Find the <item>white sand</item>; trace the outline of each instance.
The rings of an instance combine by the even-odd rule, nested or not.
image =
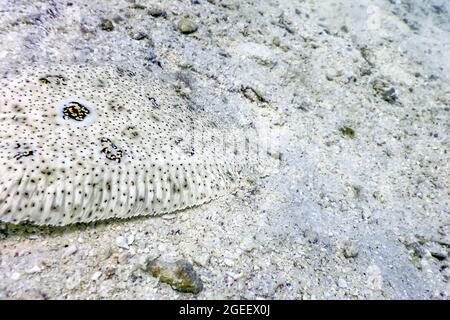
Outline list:
[[[160,68],[145,59],[152,50],[164,68],[156,72],[162,77],[180,77],[180,84],[199,105],[238,114],[254,113],[272,126],[270,139],[282,160],[277,171],[266,177],[250,182],[235,193],[205,205],[167,216],[53,230],[15,228],[1,224],[3,237],[0,241],[0,297],[5,299],[82,298],[141,298],[145,299],[224,298],[326,299],[331,298],[427,298],[448,299],[450,295],[449,129],[450,87],[450,5],[445,1],[360,1],[356,4],[343,0],[312,1],[205,1],[161,1],[168,17],[155,18],[125,1],[75,1],[71,7],[64,1],[54,1],[55,5],[37,1],[34,6],[17,1],[12,8],[7,0],[0,0],[0,73],[31,61],[42,63],[71,62],[148,63],[153,70]],[[150,257],[190,260],[204,283],[204,290],[196,296],[180,293],[139,269],[143,261]],[[183,16],[198,23],[198,31],[184,36],[175,26]],[[98,28],[101,18],[113,19],[119,15],[123,18],[109,33]],[[253,102],[242,93],[241,87],[253,87],[268,103]],[[140,30],[152,39],[134,40],[130,35]],[[353,129],[354,137],[344,136],[340,130],[345,127]],[[146,6],[158,1],[139,1]]]

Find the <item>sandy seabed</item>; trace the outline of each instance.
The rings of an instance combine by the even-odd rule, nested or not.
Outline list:
[[[341,0],[269,1],[83,1],[14,1],[0,0],[0,73],[34,63],[112,63],[120,66],[132,62],[154,70],[156,76],[172,78],[181,93],[186,94],[198,105],[245,114],[251,113],[269,125],[276,150],[272,156],[281,159],[278,168],[269,175],[249,181],[235,192],[205,205],[160,217],[142,218],[49,230],[45,228],[0,226],[0,299],[92,299],[101,298],[124,299],[379,299],[448,299],[450,294],[449,118],[450,104],[450,4],[446,1]],[[144,269],[148,261],[155,258],[165,261],[187,260],[203,283],[203,289],[197,294],[179,292]],[[177,24],[181,19],[188,19],[184,27]]]

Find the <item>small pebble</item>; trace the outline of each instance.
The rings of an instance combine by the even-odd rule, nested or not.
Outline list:
[[[63,257],[66,257],[71,255],[77,252],[78,250],[77,246],[73,244],[71,245],[70,245],[64,250]]]
[[[177,218],[178,214],[166,214],[161,217],[161,218],[165,220],[171,220]]]
[[[132,233],[129,237],[128,235],[127,242],[127,244],[130,245],[132,245],[135,239],[135,237]]]
[[[147,57],[145,59],[152,63],[152,64],[156,64],[158,66],[162,68],[162,64],[161,63],[157,58],[156,54],[154,52],[150,50]]]
[[[127,263],[130,259],[132,256],[131,254],[127,252],[124,252],[117,257],[117,262],[123,264]]]
[[[271,156],[273,159],[281,161],[282,159],[282,154],[283,156],[282,152],[274,150],[275,151],[269,151],[267,152],[269,156]]]
[[[203,288],[203,283],[201,279],[194,269],[191,263],[185,260],[179,260],[173,263],[161,261],[157,259],[149,259],[144,270],[151,273],[153,277],[158,277],[161,282],[169,284],[174,290],[185,293],[191,293],[198,294]]]
[[[13,272],[10,277],[11,279],[11,280],[15,281],[19,279],[21,276],[22,275],[18,272]]]
[[[229,267],[233,267],[235,264],[234,260],[233,260],[229,258],[224,258],[223,261],[224,264]]]
[[[384,81],[377,79],[375,79],[372,84],[372,86],[376,93],[380,95],[382,99],[386,101],[387,102],[392,104],[396,102],[398,98],[395,88],[391,87],[386,83]]]
[[[444,246],[438,244],[434,242],[432,242],[427,244],[427,247],[429,251],[431,256],[436,259],[440,261],[442,261],[450,257],[450,251]]]
[[[341,277],[338,281],[338,286],[343,289],[347,288],[347,282],[342,278]]]
[[[342,75],[342,71],[337,70],[333,69],[329,69],[326,73],[326,78],[328,81],[332,81],[336,78],[341,76]]]
[[[135,3],[130,7],[134,9],[143,10],[147,8],[143,5],[141,5],[139,4]]]
[[[116,269],[114,266],[107,266],[104,268],[104,272],[106,279],[110,279],[111,277],[115,275]]]
[[[272,42],[272,44],[278,47],[281,45],[281,42],[279,37],[273,37]]]
[[[129,250],[129,246],[126,238],[122,236],[118,236],[116,239],[116,245],[121,248]]]
[[[100,277],[102,274],[102,272],[98,271],[96,272],[94,272],[91,278],[92,281],[97,281]]]
[[[446,225],[443,225],[439,227],[438,231],[441,236],[441,241],[448,244],[447,246],[450,246],[450,224]]]
[[[148,37],[147,36],[145,33],[141,32],[135,32],[137,33],[133,33],[131,37],[133,38],[131,39],[138,40],[142,40]]]
[[[25,272],[28,274],[37,273],[42,271],[42,270],[39,266],[35,265],[31,268],[26,270]]]
[[[396,102],[397,98],[396,90],[392,87],[383,92],[381,96],[382,96],[383,100],[384,100],[389,103],[391,103],[391,104]]]
[[[65,288],[68,290],[72,290],[79,286],[81,281],[81,280],[77,274],[76,274],[66,280],[65,284]]]
[[[343,254],[345,258],[350,259],[348,258],[353,258],[357,257],[359,252],[358,253],[358,248],[353,244],[346,244],[343,250]]]
[[[114,30],[114,26],[111,20],[106,19],[102,19],[102,20],[99,26],[100,26],[101,30],[107,31],[111,31]]]
[[[253,102],[267,103],[268,101],[258,90],[249,86],[242,86],[241,89],[241,91],[246,98]]]
[[[180,32],[184,34],[190,34],[196,31],[197,31],[198,27],[195,23],[188,19],[183,19],[178,22],[177,27]]]
[[[241,241],[240,246],[241,249],[246,252],[250,252],[258,247],[258,245],[253,238],[254,237],[246,237]]]
[[[206,267],[208,264],[210,259],[210,255],[206,253],[202,254],[200,254],[194,257],[193,259],[195,263],[203,267]]]
[[[344,137],[352,139],[355,137],[355,132],[352,128],[345,126],[343,128],[342,126],[339,130]]]
[[[148,10],[148,14],[155,18],[158,17],[164,17],[166,16],[166,12],[162,9],[156,6],[150,6]]]
[[[315,231],[311,229],[306,229],[305,231],[304,229],[303,235],[309,243],[315,244],[319,242],[320,238],[319,239],[319,234]]]
[[[121,22],[125,20],[124,19],[122,16],[119,15],[115,16],[112,20],[114,21],[112,22],[119,23]]]

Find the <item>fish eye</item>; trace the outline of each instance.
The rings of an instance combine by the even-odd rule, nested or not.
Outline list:
[[[83,99],[77,98],[67,98],[59,103],[57,106],[58,115],[61,121],[66,124],[83,125],[87,125],[91,123],[95,118],[95,112],[96,108],[92,103]]]

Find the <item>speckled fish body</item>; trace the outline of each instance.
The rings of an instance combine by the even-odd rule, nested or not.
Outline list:
[[[10,74],[1,80],[0,111],[0,220],[14,223],[28,221],[41,225],[63,225],[112,218],[125,218],[138,215],[154,215],[166,213],[201,204],[224,194],[243,177],[249,174],[259,162],[252,141],[252,134],[215,114],[189,108],[185,100],[176,95],[169,85],[150,76],[110,66],[57,66],[42,68],[36,67]]]

